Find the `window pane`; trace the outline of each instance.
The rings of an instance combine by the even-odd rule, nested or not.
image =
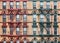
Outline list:
[[[13,14],[10,14],[10,20],[13,20]]]
[[[17,27],[16,30],[16,34],[19,35],[20,33],[20,28]]]
[[[36,21],[36,14],[33,14],[33,21]]]
[[[40,2],[40,7],[42,10],[43,6],[43,2]]]
[[[3,41],[3,43],[6,43],[6,41]]]
[[[43,22],[44,20],[44,15],[42,14],[40,14],[40,22]]]
[[[18,41],[17,39],[16,43],[20,43],[19,39]]]
[[[36,39],[35,41],[34,39],[33,43],[37,43]]]
[[[36,31],[36,28],[33,28],[33,31]]]
[[[26,39],[25,41],[24,39],[24,43],[27,43]]]
[[[6,28],[3,28],[3,34],[6,34]]]
[[[46,8],[49,9],[50,7],[50,2],[46,2]]]
[[[10,8],[13,8],[14,3],[12,2],[10,2]]]
[[[23,34],[26,35],[27,33],[27,28],[23,28]]]
[[[27,31],[27,28],[24,28],[24,31]]]
[[[33,35],[36,35],[36,31],[33,31]]]
[[[23,21],[27,21],[27,15],[23,15]]]
[[[10,43],[13,43],[13,41],[10,41]]]
[[[57,7],[57,2],[54,2],[54,9],[58,8]]]
[[[6,18],[6,14],[3,14],[3,18]]]
[[[27,7],[27,3],[25,2],[23,2],[23,8],[26,9]]]
[[[13,28],[10,28],[10,34],[13,35]]]
[[[6,2],[3,2],[3,6],[2,4],[4,10],[5,8],[6,10]]]
[[[20,3],[18,2],[16,2],[16,8],[19,9],[20,7]]]
[[[33,9],[36,9],[36,2],[34,0],[33,5]]]
[[[20,15],[16,15],[16,21],[19,22],[20,20]]]

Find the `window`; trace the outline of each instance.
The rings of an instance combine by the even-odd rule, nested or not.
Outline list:
[[[16,21],[19,22],[20,20],[20,15],[16,15]]]
[[[36,21],[36,16],[38,15],[34,14],[33,15],[33,21]]]
[[[16,2],[16,8],[19,9],[20,7],[20,3],[18,2]]]
[[[16,43],[20,43],[19,39],[18,41],[17,39]]]
[[[47,14],[46,17],[46,21],[49,22],[50,22],[50,14]]]
[[[46,8],[49,9],[50,7],[50,2],[46,2]]]
[[[13,8],[14,4],[13,2],[10,2],[10,9]]]
[[[43,2],[40,2],[40,9],[44,8],[43,7]]]
[[[33,1],[33,9],[36,9],[36,1]]]
[[[6,34],[6,29],[7,28],[3,27],[3,34]]]
[[[23,35],[26,35],[27,33],[27,28],[23,28]]]
[[[37,41],[35,40],[33,40],[33,43],[37,43]]]
[[[36,28],[33,28],[33,35],[36,35]]]
[[[16,34],[19,35],[20,35],[20,28],[18,26],[16,29]]]
[[[27,43],[26,39],[25,41],[24,39],[24,43]]]
[[[10,34],[13,35],[13,27],[10,27]]]
[[[54,9],[58,8],[57,7],[57,2],[54,2]]]
[[[3,9],[6,9],[6,2],[3,2],[2,6],[3,4]]]
[[[4,43],[6,43],[5,39],[3,42]]]
[[[23,15],[23,20],[24,22],[27,21],[27,15]]]
[[[43,22],[44,20],[44,15],[42,14],[40,14],[40,22]]]
[[[27,7],[27,2],[23,2],[23,8],[26,9]]]
[[[11,43],[13,43],[12,39],[10,42]]]
[[[13,20],[13,14],[11,12],[10,16],[10,20]]]
[[[6,14],[3,14],[3,22],[6,22]]]

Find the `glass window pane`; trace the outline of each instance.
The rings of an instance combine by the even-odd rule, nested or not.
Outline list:
[[[19,10],[20,6],[20,2],[16,2],[16,8],[18,8]]]
[[[26,10],[27,6],[27,2],[23,2],[23,8],[25,8]]]
[[[46,4],[46,8],[49,9],[50,7],[50,2],[47,2]]]
[[[24,43],[27,43],[26,39],[25,41],[24,39]]]
[[[3,41],[3,43],[6,43],[6,41]]]
[[[44,2],[40,2],[40,8],[42,9],[44,4],[42,3]]]
[[[6,14],[3,14],[3,18],[6,18]]]
[[[16,31],[20,31],[20,28],[16,28]]]
[[[20,15],[16,15],[16,18],[20,18]]]
[[[10,41],[10,43],[13,43],[13,41]]]
[[[3,28],[3,34],[6,34],[6,28]]]
[[[17,39],[16,43],[20,43],[19,39],[18,41]]]
[[[6,2],[3,2],[2,7],[3,5],[3,9],[6,9]]]
[[[10,8],[13,8],[13,2],[10,2]]]
[[[34,0],[33,5],[33,10],[35,8],[36,10],[36,2]]]
[[[27,28],[24,28],[24,31],[27,31]]]
[[[12,36],[13,32],[13,28],[10,28],[10,33]]]
[[[33,43],[37,43],[36,39],[35,41],[34,39]]]
[[[36,28],[33,28],[33,31],[36,31]]]
[[[27,21],[27,15],[23,15],[23,21]]]

